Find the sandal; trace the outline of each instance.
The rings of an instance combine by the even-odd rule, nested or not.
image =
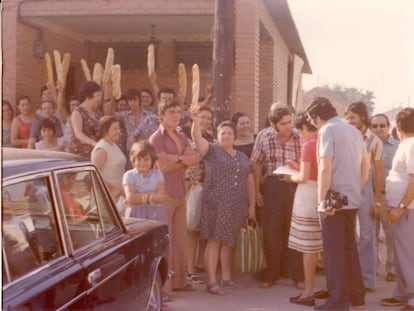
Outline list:
[[[218,283],[214,283],[210,285],[208,283],[206,286],[207,292],[214,295],[224,295],[224,291],[216,284]]]
[[[192,282],[194,284],[203,284],[205,283],[203,279],[199,276],[198,275],[193,273],[194,274],[187,273],[187,280]]]
[[[237,285],[231,280],[221,280],[221,283],[220,284],[224,287],[229,289],[233,289],[237,288]]]

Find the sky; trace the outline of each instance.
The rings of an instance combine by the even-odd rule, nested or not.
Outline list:
[[[375,112],[382,112],[401,106],[407,106],[414,107],[414,0],[287,0],[312,70],[313,75],[303,74],[303,89],[309,90],[317,86],[341,84],[346,87],[354,87],[364,91],[368,90],[374,92]]]

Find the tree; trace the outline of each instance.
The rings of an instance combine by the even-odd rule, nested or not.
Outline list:
[[[359,101],[363,101],[367,106],[370,116],[373,112],[375,107],[375,103],[374,101],[375,97],[373,92],[368,90],[364,91],[362,89],[358,89],[354,87],[347,87],[337,84],[332,86],[326,85],[321,88],[332,93],[339,101],[348,103],[349,104]]]

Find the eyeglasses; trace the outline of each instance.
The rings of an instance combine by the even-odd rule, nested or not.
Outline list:
[[[378,128],[378,127],[382,128],[386,128],[387,126],[387,124],[373,124],[370,126],[374,129]]]

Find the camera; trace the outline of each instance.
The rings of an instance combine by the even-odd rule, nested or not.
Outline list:
[[[348,200],[347,196],[343,195],[336,191],[329,189],[325,199],[318,205],[318,212],[321,212],[330,211],[333,209],[338,210],[342,208],[343,206],[347,206],[348,204]]]

